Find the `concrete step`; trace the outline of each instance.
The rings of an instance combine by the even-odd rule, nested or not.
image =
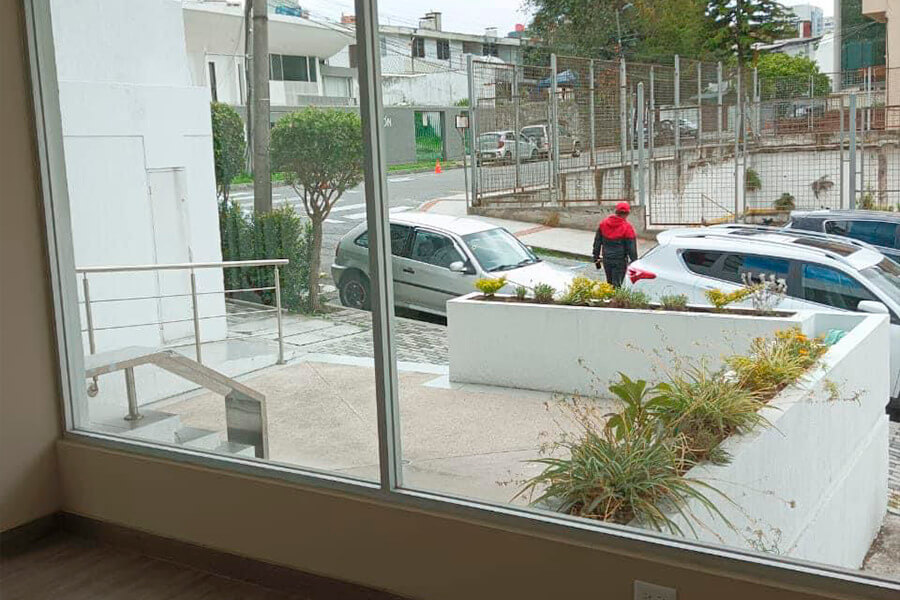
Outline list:
[[[254,446],[234,442],[222,441],[219,446],[218,446],[211,451],[218,454],[229,454],[239,456],[256,457]]]
[[[183,427],[175,432],[175,443],[190,448],[202,450],[212,450],[218,447],[222,443],[223,439],[222,432],[192,427]]]
[[[96,423],[95,426],[101,431],[129,437],[144,439],[150,441],[164,441],[171,444],[174,439],[174,434],[181,426],[180,416],[170,413],[160,411],[143,409],[141,412],[142,418],[133,421],[129,421],[122,418],[109,418]]]

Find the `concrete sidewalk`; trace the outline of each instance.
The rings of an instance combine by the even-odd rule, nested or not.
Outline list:
[[[527,245],[537,249],[564,254],[581,260],[590,261],[595,232],[561,227],[555,227],[529,222],[517,221],[481,216],[467,215],[465,197],[461,195],[427,202],[420,207],[420,211],[451,216],[475,218],[506,228]],[[657,245],[654,239],[641,238],[638,242],[640,254],[650,247]]]

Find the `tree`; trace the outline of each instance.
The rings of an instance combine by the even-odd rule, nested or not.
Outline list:
[[[776,0],[708,0],[706,13],[710,34],[707,40],[707,47],[716,55],[724,59],[736,58],[738,68],[743,69],[753,57],[753,45],[757,43],[769,43],[775,40],[790,36],[792,32],[796,32],[792,14]]]
[[[809,58],[800,56],[793,57],[782,53],[770,53],[760,57],[757,64],[761,96],[763,100],[808,96],[810,91],[809,87],[812,80],[812,91],[814,96],[823,96],[829,93],[831,86],[829,77],[820,71],[818,64]]]
[[[224,103],[212,102],[211,107],[212,130],[214,151],[214,160],[217,192],[227,204],[231,180],[242,171],[244,165],[246,145],[244,135],[244,126],[238,113],[230,106]]]
[[[312,247],[310,252],[309,283],[309,311],[321,310],[318,292],[323,225],[331,210],[346,190],[356,186],[363,179],[363,143],[360,117],[356,113],[333,109],[309,108],[283,116],[272,130],[270,149],[273,167],[283,172],[287,181],[303,201],[304,208],[312,223]]]

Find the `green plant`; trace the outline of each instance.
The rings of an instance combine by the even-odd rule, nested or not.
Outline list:
[[[794,210],[796,206],[794,196],[786,192],[782,193],[780,197],[774,201],[773,205],[776,210],[786,211],[790,210]]]
[[[743,287],[726,293],[718,289],[710,289],[705,292],[706,297],[716,310],[721,310],[731,303],[738,302],[744,299],[753,292],[753,288]]]
[[[745,172],[745,190],[749,192],[758,191],[762,186],[760,177],[757,171],[752,168],[747,168]]]
[[[223,261],[285,258],[289,260],[289,264],[279,268],[283,307],[292,310],[307,310],[306,294],[308,286],[311,244],[311,223],[301,218],[289,205],[267,213],[245,215],[237,203],[221,202],[219,208],[220,237]],[[224,270],[225,286],[230,290],[272,287],[275,281],[272,267],[243,267]],[[245,292],[240,295],[246,299],[275,305],[274,293],[269,290],[255,292]]]
[[[745,433],[766,420],[758,413],[762,403],[758,394],[720,372],[710,373],[699,367],[690,367],[681,371],[670,373],[668,382],[657,385],[657,396],[653,405],[654,414],[658,417],[666,430],[674,437],[686,461],[685,468],[704,459],[719,463],[727,461],[727,456],[717,449],[721,442],[734,433]]]
[[[615,288],[608,283],[596,281],[582,276],[573,278],[560,299],[560,303],[571,305],[588,305],[595,301],[605,300],[613,295]]]
[[[301,199],[305,210],[312,223],[312,241],[308,282],[310,311],[320,310],[319,289],[321,250],[324,221],[345,191],[354,187],[362,180],[363,145],[360,116],[356,113],[339,110],[308,107],[303,110],[286,115],[277,122],[271,133],[270,151],[273,169],[283,172],[287,181]]]
[[[556,291],[555,288],[548,284],[544,283],[539,283],[534,286],[533,291],[534,297],[536,302],[544,304],[548,304],[553,302],[553,298]]]
[[[482,292],[485,297],[493,297],[495,293],[504,287],[508,281],[505,275],[498,278],[484,278],[478,279],[475,283],[475,287]]]
[[[732,370],[737,381],[745,388],[768,397],[772,397],[785,387],[798,381],[818,360],[828,348],[822,339],[807,337],[797,326],[776,332],[774,340],[760,337],[753,340],[748,355],[728,357],[724,362]]]
[[[654,410],[660,398],[658,393],[659,386],[648,387],[645,380],[633,381],[623,373],[619,372],[620,380],[609,386],[609,391],[613,393],[623,406],[622,410],[617,413],[610,415],[605,427],[612,432],[617,440],[624,439],[629,432],[640,431],[652,433],[654,429],[651,424],[655,416]]]
[[[516,298],[520,301],[524,301],[527,295],[528,288],[520,285],[515,288],[515,294]]]
[[[713,488],[705,483],[684,477],[679,472],[680,459],[675,447],[666,435],[647,434],[645,430],[624,428],[620,437],[611,429],[603,426],[603,417],[593,410],[574,403],[567,405],[580,425],[580,433],[564,435],[550,446],[551,453],[560,457],[547,457],[530,461],[544,466],[542,472],[528,480],[517,496],[535,492],[539,494],[534,503],[548,502],[554,504],[557,510],[582,517],[627,524],[636,519],[653,527],[679,534],[682,530],[670,517],[668,511],[672,510],[685,516],[686,500],[694,499],[711,512],[722,515],[704,492]]]
[[[645,293],[628,288],[620,287],[622,288],[616,288],[609,299],[609,306],[616,308],[635,309],[645,309],[650,307],[650,297]]]
[[[660,296],[659,301],[660,305],[663,310],[676,311],[684,311],[687,309],[688,297],[682,293],[677,295],[664,295]]]
[[[241,171],[244,166],[246,145],[244,135],[244,126],[238,113],[230,106],[224,103],[212,102],[210,106],[211,113],[215,176],[218,194],[227,202],[232,181]]]

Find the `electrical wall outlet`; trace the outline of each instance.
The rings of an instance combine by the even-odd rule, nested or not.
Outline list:
[[[666,587],[638,580],[634,581],[634,600],[677,600],[677,589]]]

